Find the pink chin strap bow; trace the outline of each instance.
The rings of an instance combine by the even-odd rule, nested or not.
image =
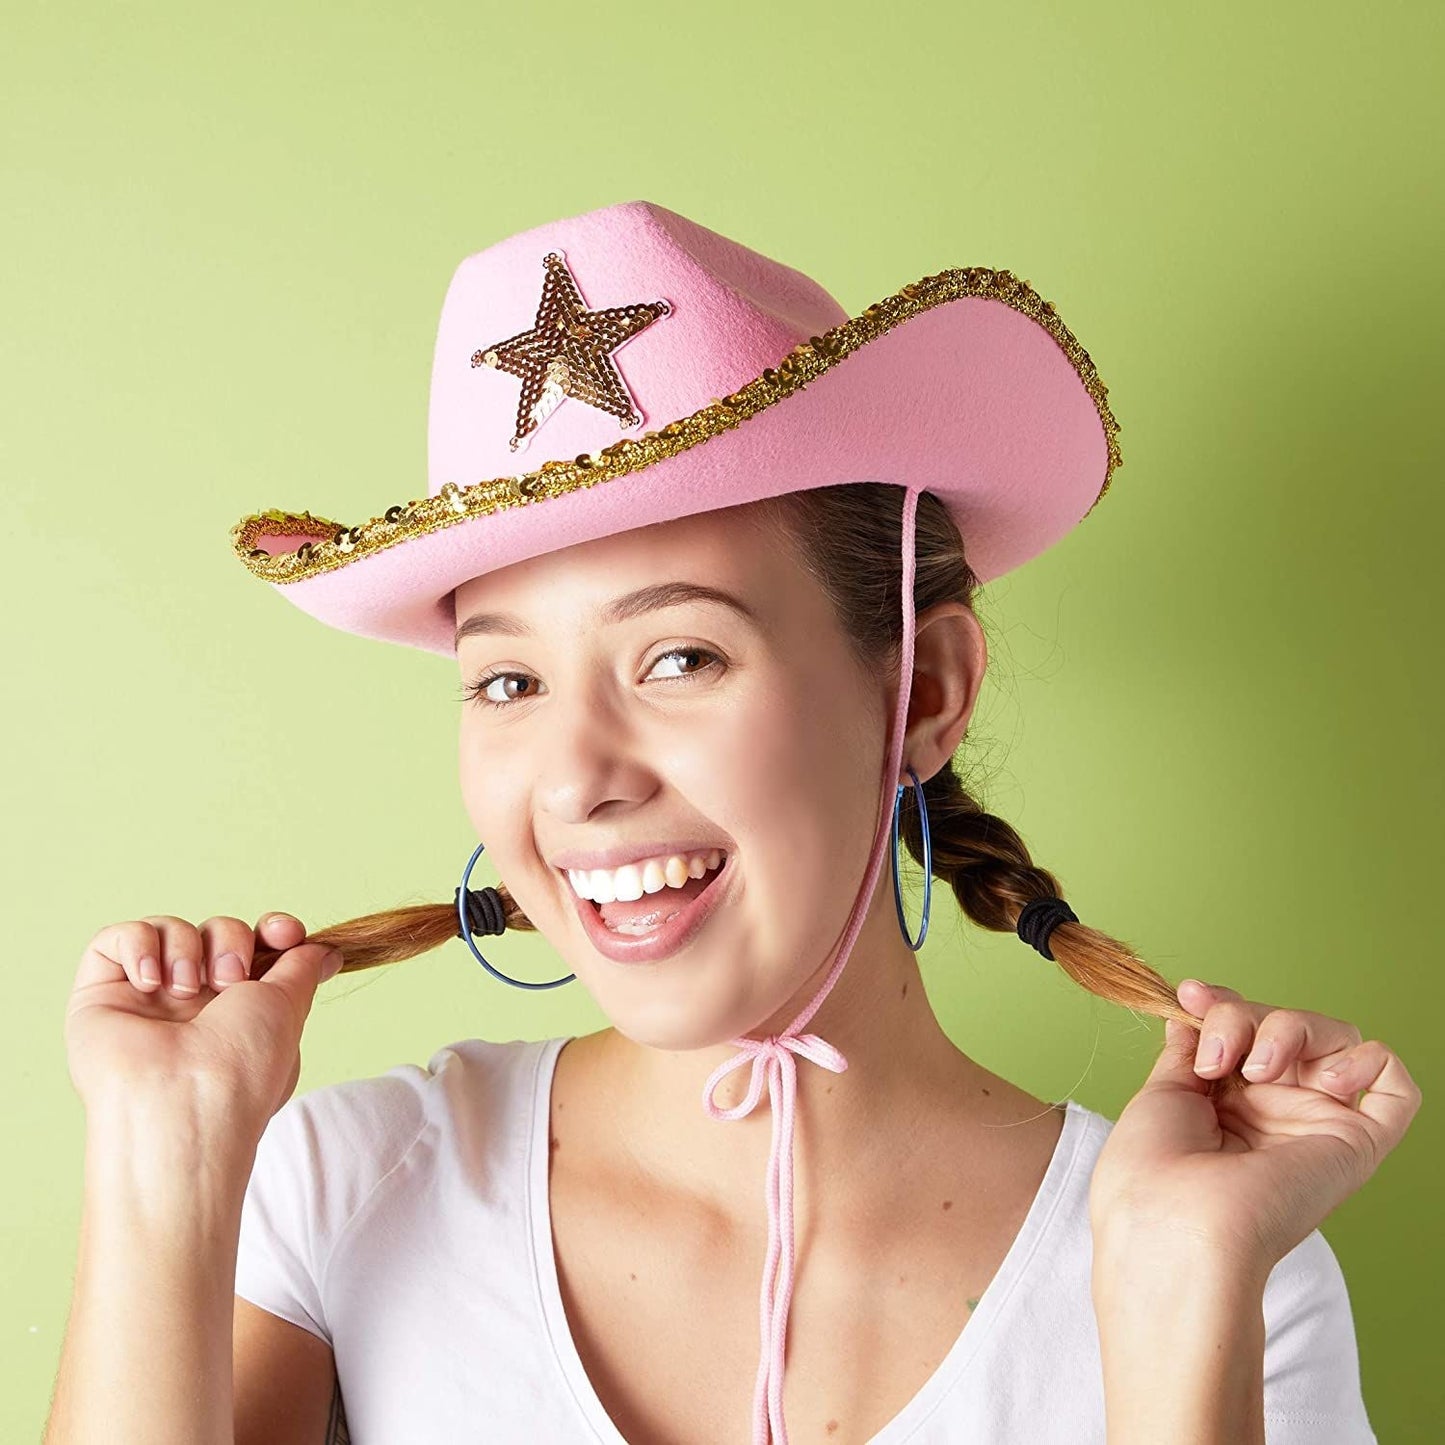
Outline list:
[[[891,834],[890,821],[902,766],[902,749],[911,690],[914,643],[915,520],[919,491],[907,487],[901,513],[903,630],[900,684],[892,730],[885,787],[868,868],[830,973],[810,1003],[782,1033],[759,1039],[743,1037],[730,1040],[740,1051],[713,1071],[703,1089],[703,1108],[715,1120],[738,1120],[753,1111],[766,1084],[774,1124],[766,1184],[769,1242],[760,1296],[761,1354],[753,1402],[753,1445],[788,1445],[783,1403],[787,1327],[792,1293],[795,1262],[793,1196],[794,1119],[798,1055],[838,1074],[849,1066],[840,1051],[817,1035],[800,1033],[827,997],[842,972],[861,927]],[[728,1074],[750,1063],[751,1081],[745,1100],[728,1110],[719,1109],[712,1097],[718,1083]]]

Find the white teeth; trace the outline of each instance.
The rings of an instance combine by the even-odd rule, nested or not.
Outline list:
[[[616,870],[613,876],[614,896],[617,901],[633,901],[641,898],[644,892],[642,883],[641,870],[635,865],[625,865]]]
[[[708,871],[718,868],[726,856],[719,848],[709,852],[689,855],[673,855],[625,865],[615,870],[567,870],[569,881],[579,897],[597,902],[632,901],[667,888],[681,888],[690,879],[701,879]]]

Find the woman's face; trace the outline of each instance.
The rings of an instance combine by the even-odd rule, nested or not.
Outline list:
[[[465,806],[491,863],[518,903],[622,1034],[656,1048],[689,1049],[718,1044],[758,1027],[813,978],[844,926],[866,866],[880,800],[892,678],[865,675],[853,659],[825,595],[776,533],[759,527],[750,509],[733,507],[576,545],[470,580],[455,592],[458,625],[479,614],[511,614],[516,631],[477,630],[459,639],[458,658],[464,691],[493,678],[461,704],[460,777]],[[706,921],[670,955],[648,963],[618,963],[594,946],[560,853],[621,848],[627,857],[666,857],[657,843],[712,844],[727,854]],[[629,594],[677,582],[731,593],[754,615],[751,619],[716,601],[674,599],[650,608],[645,597],[610,619],[606,607]],[[671,912],[681,896],[666,888],[632,905],[636,913]]]

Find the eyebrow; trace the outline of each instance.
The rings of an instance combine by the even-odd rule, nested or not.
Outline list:
[[[714,587],[680,580],[650,585],[612,599],[597,609],[597,619],[604,624],[615,624],[655,610],[698,602],[722,605],[734,611],[757,627],[761,627],[761,621],[753,609],[733,594]],[[469,617],[457,627],[454,638],[454,650],[469,636],[486,634],[529,637],[531,629],[513,613],[479,612]]]

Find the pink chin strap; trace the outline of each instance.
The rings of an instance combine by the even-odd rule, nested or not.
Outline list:
[[[773,1132],[766,1184],[769,1242],[760,1297],[761,1355],[753,1403],[753,1445],[788,1445],[783,1406],[786,1337],[794,1276],[793,1162],[797,1055],[838,1074],[849,1066],[840,1051],[817,1035],[799,1033],[814,1015],[839,979],[861,927],[891,833],[891,817],[902,766],[902,749],[911,690],[914,642],[915,517],[919,491],[909,486],[902,505],[902,582],[903,622],[901,676],[882,801],[868,868],[830,973],[810,1003],[782,1033],[757,1040],[745,1036],[731,1040],[741,1051],[714,1070],[703,1088],[703,1107],[710,1117],[731,1121],[748,1115],[759,1102],[765,1078],[773,1117]],[[718,1083],[730,1072],[751,1063],[751,1080],[746,1098],[728,1111],[718,1108],[712,1097]]]

